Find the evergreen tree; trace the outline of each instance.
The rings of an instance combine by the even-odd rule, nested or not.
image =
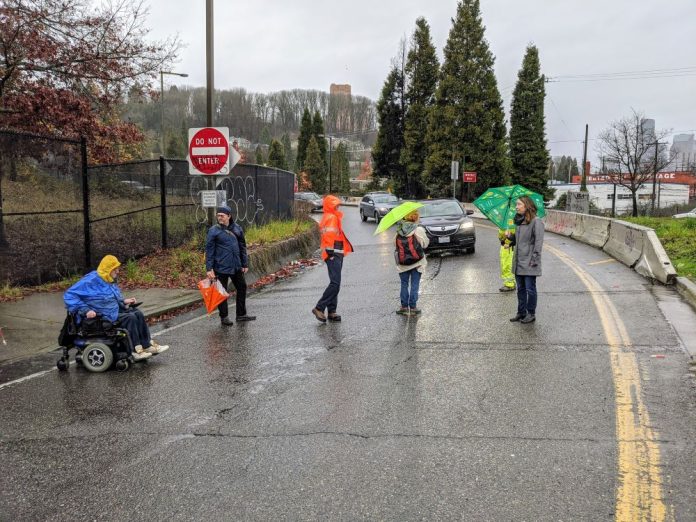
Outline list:
[[[272,138],[270,133],[267,127],[263,127],[263,128],[260,135],[260,142],[265,145],[270,145]]]
[[[388,75],[383,86],[377,106],[378,133],[372,152],[374,168],[373,173],[373,184],[379,184],[379,178],[390,178],[398,188],[398,193],[403,193],[405,189],[405,170],[400,160],[404,142],[403,94],[404,80],[402,73],[397,66],[393,66]]]
[[[309,182],[312,190],[320,194],[324,193],[326,189],[326,176],[325,163],[322,157],[317,140],[314,136],[311,136],[307,149],[307,153],[303,170],[307,173]]]
[[[282,143],[276,139],[272,139],[269,150],[267,166],[274,167],[279,169],[288,170],[284,148]]]
[[[479,0],[460,0],[444,51],[444,61],[440,71],[434,106],[430,113],[427,138],[428,153],[425,169],[426,189],[431,196],[448,195],[451,186],[450,167],[452,159],[464,160],[463,168],[478,172],[478,180],[472,188],[474,198],[484,192],[488,187],[507,184],[509,167],[503,106],[493,68],[494,58],[484,37],[484,28],[480,15]]]
[[[177,131],[173,133],[169,134],[166,145],[165,150],[165,156],[169,158],[186,158],[186,144],[182,141],[181,136]]]
[[[316,138],[320,153],[320,154],[326,164],[327,158],[327,145],[325,137],[324,123],[319,111],[316,111],[313,118],[312,127],[312,135]]]
[[[570,165],[571,179],[572,181],[572,176],[580,176],[580,170],[578,165],[577,158],[572,158],[572,162],[570,157],[569,156]]]
[[[512,96],[510,122],[510,154],[512,169],[512,182],[526,187],[542,195],[547,199],[551,198],[553,190],[548,187],[549,176],[549,160],[545,132],[544,105],[545,96],[544,77],[540,72],[540,65],[538,51],[534,45],[528,45]]]
[[[284,133],[281,138],[281,143],[283,147],[285,154],[285,162],[288,170],[294,170],[294,160],[290,138],[288,134]]]
[[[340,142],[337,148],[333,151],[332,158],[332,176],[334,180],[336,180],[335,184],[338,193],[347,194],[350,192],[350,169],[346,145]]]
[[[312,133],[312,119],[311,114],[308,108],[305,107],[301,121],[300,131],[298,139],[298,147],[295,166],[298,173],[303,170],[307,149]]]
[[[263,149],[262,149],[261,145],[257,145],[255,152],[255,161],[257,165],[264,165],[266,161],[264,155]]]
[[[428,123],[428,114],[433,106],[439,66],[435,48],[431,39],[429,26],[425,18],[419,18],[416,22],[416,28],[413,37],[405,68],[406,81],[407,85],[405,96],[407,104],[404,126],[404,147],[401,154],[401,161],[406,171],[406,186],[404,191],[395,188],[398,195],[422,198],[425,194],[422,177],[427,154],[426,143],[426,138]]]

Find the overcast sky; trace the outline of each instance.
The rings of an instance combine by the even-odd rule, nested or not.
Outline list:
[[[613,120],[629,115],[632,107],[655,119],[657,129],[696,132],[696,0],[637,1],[633,0],[481,0],[482,15],[490,48],[496,57],[495,70],[509,121],[509,102],[527,43],[533,43],[539,47],[542,71],[548,77],[672,69],[682,69],[669,77],[610,81],[562,81],[547,84],[546,115],[547,136],[552,155],[570,154],[581,159],[584,124],[589,123],[591,140]],[[351,83],[353,93],[377,99],[400,39],[412,35],[417,17],[422,16],[430,23],[433,42],[441,58],[456,8],[456,0],[248,0],[244,2],[219,0],[215,4],[215,85],[218,89],[241,87],[253,92],[268,92],[296,88],[328,90],[331,83]],[[189,74],[189,79],[166,77],[169,83],[205,86],[205,0],[149,0],[151,36],[158,40],[177,33],[185,45],[175,70]],[[595,142],[590,140],[589,155],[595,158]]]

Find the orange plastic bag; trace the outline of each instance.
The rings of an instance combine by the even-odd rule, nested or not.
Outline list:
[[[211,280],[207,278],[198,282],[198,286],[203,298],[208,314],[211,314],[217,307],[221,303],[229,297],[229,294],[218,279]]]

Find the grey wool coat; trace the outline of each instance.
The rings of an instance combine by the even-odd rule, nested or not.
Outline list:
[[[542,276],[542,265],[541,258],[544,235],[544,224],[537,216],[528,224],[522,224],[517,227],[516,232],[516,245],[514,251],[512,270],[515,275],[526,276]]]

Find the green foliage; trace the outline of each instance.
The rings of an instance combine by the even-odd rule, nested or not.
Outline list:
[[[304,169],[304,165],[307,152],[307,148],[312,134],[312,118],[309,109],[305,108],[301,121],[300,132],[298,139],[298,148],[296,160],[296,172],[300,172]]]
[[[285,152],[282,143],[275,139],[271,140],[270,148],[268,158],[268,166],[277,168],[287,170],[288,166],[287,167]]]
[[[689,218],[683,219],[639,217],[628,217],[620,219],[654,229],[677,272],[681,276],[687,277],[696,282],[696,219]]]
[[[404,144],[404,111],[403,100],[404,78],[401,71],[394,65],[385,80],[377,106],[378,133],[372,152],[374,166],[373,175],[373,183],[379,183],[378,178],[390,178],[395,180],[395,185],[399,186],[399,191],[403,192],[405,185],[405,170],[401,162],[401,154]]]
[[[406,171],[406,182],[404,187],[395,186],[396,194],[403,197],[422,197],[426,194],[422,178],[427,155],[426,142],[429,112],[433,106],[439,67],[436,51],[431,39],[429,26],[425,18],[419,18],[416,22],[416,28],[412,40],[412,45],[408,54],[405,70],[407,88],[405,94],[407,105],[404,124],[404,143],[400,160]]]
[[[180,133],[176,132],[168,135],[165,151],[165,156],[168,158],[186,158],[187,154],[186,148],[186,144],[183,140]]]
[[[484,37],[484,28],[480,15],[479,0],[460,0],[444,51],[444,60],[440,72],[434,107],[430,113],[427,139],[428,155],[425,168],[426,189],[431,196],[447,195],[451,186],[450,167],[452,159],[465,160],[465,169],[478,171],[478,181],[472,188],[472,196],[476,197],[492,186],[504,185],[508,182],[509,162],[507,155],[506,132],[502,102],[493,68],[494,58]]]
[[[327,145],[326,140],[324,137],[325,132],[324,127],[324,123],[319,111],[316,111],[313,118],[312,127],[312,135],[316,138],[322,160],[326,163],[327,155]]]
[[[293,237],[315,226],[313,222],[308,220],[291,220],[287,221],[271,221],[259,227],[253,226],[245,231],[245,237],[249,245],[256,244],[261,244],[274,242]]]
[[[348,194],[350,190],[350,173],[349,162],[347,154],[347,149],[344,143],[340,143],[334,152],[333,150],[331,165],[332,169],[332,187],[334,191],[343,194]]]
[[[270,133],[267,127],[264,126],[261,132],[259,140],[262,144],[266,145],[270,145],[272,138]]]
[[[311,136],[307,150],[307,155],[304,164],[303,170],[307,173],[309,182],[312,190],[320,194],[324,193],[326,189],[326,176],[325,163],[322,158],[319,146],[315,137]]]
[[[535,46],[529,45],[526,51],[514,91],[511,105],[510,152],[512,171],[512,183],[522,185],[542,195],[548,200],[551,195],[548,185],[549,175],[549,157],[545,135],[544,104],[545,97],[544,76],[540,74],[540,65],[538,51]]]
[[[281,138],[281,144],[283,145],[283,149],[285,153],[285,162],[288,170],[294,170],[295,164],[292,148],[290,137],[287,133],[284,133]]]
[[[266,161],[263,150],[261,146],[262,145],[257,145],[255,152],[255,163],[259,165],[265,165]]]

